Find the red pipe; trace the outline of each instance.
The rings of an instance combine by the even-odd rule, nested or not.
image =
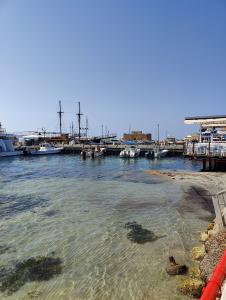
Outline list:
[[[211,277],[207,284],[207,286],[203,289],[203,293],[200,299],[201,300],[216,300],[217,296],[219,296],[220,290],[221,292],[221,287],[223,282],[226,277],[226,250],[225,250],[223,255],[220,260]]]

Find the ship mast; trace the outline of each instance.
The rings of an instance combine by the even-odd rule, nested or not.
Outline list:
[[[86,139],[88,135],[88,117],[86,117],[86,128],[85,126],[86,134]]]
[[[83,114],[81,112],[80,106],[80,102],[79,100],[78,105],[79,110],[77,114],[78,120],[78,131],[79,129],[78,133],[79,141],[81,137],[81,128],[82,130],[81,125],[81,117]]]
[[[62,135],[62,116],[64,112],[62,110],[61,105],[61,101],[59,101],[59,112],[57,112],[59,116],[60,128],[60,135]]]
[[[160,143],[159,130],[159,124],[157,124],[158,130],[158,151],[160,151]]]
[[[71,134],[73,138],[74,135],[74,125],[72,120],[71,129]]]
[[[157,124],[158,132],[158,145],[159,143],[159,124]]]

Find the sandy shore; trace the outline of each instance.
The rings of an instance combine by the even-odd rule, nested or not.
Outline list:
[[[212,222],[215,217],[214,207],[212,201],[212,196],[219,192],[226,190],[226,173],[220,172],[195,172],[167,171],[151,170],[147,170],[146,173],[152,176],[156,176],[161,178],[164,180],[174,181],[174,182],[179,184],[183,192],[184,197],[181,199],[180,203],[179,212],[182,214],[191,211],[196,211],[198,217],[207,221]],[[199,214],[199,208],[203,208],[206,212],[207,215]]]
[[[220,172],[188,172],[170,171],[148,170],[147,169],[146,173],[154,176],[158,176],[164,178],[164,179],[180,181],[180,182],[183,186],[196,185],[197,185],[204,188],[210,192],[212,194],[214,194],[223,190],[226,190],[226,173]]]
[[[207,221],[212,222],[215,218],[215,213],[212,201],[212,196],[219,192],[226,191],[226,173],[218,172],[185,172],[149,170],[145,172],[151,175],[160,177],[164,180],[170,180],[180,184],[185,196],[181,200],[179,209],[182,214],[196,209],[197,213],[197,217],[205,219]],[[211,230],[207,230],[210,228],[203,228],[203,233],[206,238],[205,240],[200,239],[200,244],[198,248],[201,250],[204,245],[204,251],[202,256],[198,259],[200,272],[199,270],[197,280],[198,284],[206,284],[220,259],[223,254],[226,247],[226,232],[218,232]],[[207,213],[203,215],[199,213],[201,206]],[[189,286],[191,296],[191,291],[194,287]],[[200,285],[198,288],[198,294],[200,290]],[[194,285],[194,279],[191,279]],[[194,288],[193,292],[197,293]]]
[[[165,180],[171,180],[179,184],[182,188],[185,193],[190,193],[191,199],[196,198],[197,195],[204,199],[206,203],[207,207],[205,208],[209,209],[208,205],[212,206],[212,196],[222,191],[226,191],[226,173],[220,172],[192,172],[170,171],[148,170],[147,169],[146,173],[153,176],[157,176]]]

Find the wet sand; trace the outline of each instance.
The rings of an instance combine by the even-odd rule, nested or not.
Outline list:
[[[146,170],[145,173],[162,178],[164,180],[172,180],[179,183],[183,186],[184,189],[188,189],[192,187],[195,189],[197,189],[197,193],[199,193],[198,189],[204,190],[208,191],[209,195],[213,195],[224,190],[226,190],[226,173],[220,172],[195,172],[173,171],[168,171],[150,170]]]

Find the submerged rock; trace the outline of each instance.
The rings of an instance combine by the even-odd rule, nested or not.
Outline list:
[[[202,289],[204,285],[203,281],[199,280],[201,279],[191,278],[187,278],[182,281],[179,287],[180,292],[186,295],[192,296],[196,298],[200,298],[200,297],[202,293]]]
[[[166,268],[166,272],[170,275],[181,275],[186,273],[188,269],[189,268],[185,265],[183,265],[177,264],[173,256],[170,256],[169,259],[169,264]]]
[[[139,244],[143,244],[147,242],[151,242],[165,236],[157,236],[151,231],[147,229],[142,228],[142,226],[134,221],[133,222],[129,222],[125,224],[125,228],[130,229],[132,230],[127,234],[127,238],[131,241]]]
[[[125,224],[125,228],[128,229],[136,230],[142,228],[142,226],[138,224],[134,221],[132,222],[128,222]]]
[[[8,292],[8,294],[15,292],[21,288],[26,282],[33,281],[44,281],[48,280],[62,272],[62,262],[60,258],[46,257],[37,257],[35,258],[31,258],[22,262],[16,264],[15,268],[6,273],[1,279],[0,275],[0,292]]]

